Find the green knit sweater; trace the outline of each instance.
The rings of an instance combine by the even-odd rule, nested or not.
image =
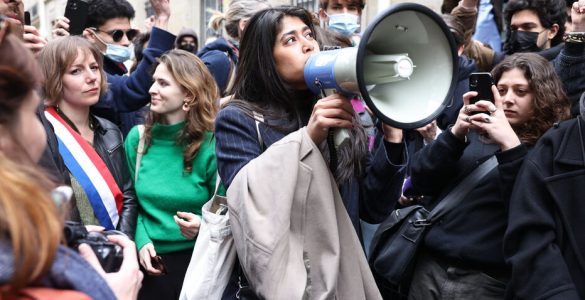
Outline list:
[[[213,196],[216,180],[216,169],[215,142],[212,132],[206,132],[200,148],[193,161],[192,173],[188,174],[183,171],[183,153],[184,147],[176,144],[176,138],[185,122],[172,125],[166,125],[156,124],[151,130],[152,142],[141,159],[138,178],[135,184],[135,188],[139,204],[139,211],[135,239],[136,245],[139,251],[145,244],[152,242],[157,253],[167,253],[194,248],[194,240],[188,240],[181,235],[179,226],[175,223],[173,217],[178,211],[195,213],[201,217],[201,207]],[[125,149],[131,175],[135,178],[135,165],[139,140],[138,128],[134,127],[129,133],[125,142]]]

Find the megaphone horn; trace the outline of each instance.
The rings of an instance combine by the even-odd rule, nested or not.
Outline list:
[[[347,48],[320,52],[311,56],[305,65],[304,72],[305,80],[310,89],[317,94],[323,89],[334,89],[343,94],[360,94],[373,112],[384,122],[398,128],[411,129],[421,127],[429,123],[439,115],[450,100],[457,81],[458,66],[456,46],[449,29],[440,16],[422,5],[411,3],[402,3],[392,6],[380,15],[367,27],[357,48]]]

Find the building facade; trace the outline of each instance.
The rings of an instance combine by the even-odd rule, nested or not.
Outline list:
[[[182,27],[187,27],[192,29],[198,33],[200,41],[205,41],[206,38],[218,34],[207,29],[207,24],[212,14],[213,10],[221,11],[228,6],[230,0],[174,0],[171,2],[172,8],[172,14],[169,26],[170,31],[174,33],[178,33]],[[48,38],[51,36],[51,30],[56,18],[64,15],[67,0],[24,0],[25,4],[25,9],[31,13],[32,24],[40,30],[41,34]],[[414,2],[405,0],[367,0],[367,4],[363,14],[361,22],[366,25],[378,14],[393,4],[403,2]],[[145,30],[145,21],[153,12],[149,0],[127,0],[134,6],[136,13],[136,17],[132,22],[132,26],[141,30]],[[296,5],[304,7],[317,13],[319,0],[268,0],[273,5]],[[438,12],[440,10],[441,0],[421,0],[415,2],[423,4]]]

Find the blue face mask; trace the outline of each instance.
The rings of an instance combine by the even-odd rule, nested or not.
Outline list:
[[[113,44],[106,44],[107,47],[106,50],[105,56],[117,62],[122,63],[132,58],[133,52],[132,45],[127,47]]]
[[[351,36],[360,26],[358,23],[358,16],[353,14],[345,13],[340,14],[333,14],[329,16],[329,20],[328,25],[329,29],[336,31],[347,37]]]

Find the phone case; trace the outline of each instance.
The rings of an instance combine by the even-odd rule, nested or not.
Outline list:
[[[31,22],[31,15],[29,11],[25,11],[24,14],[24,21],[25,25],[29,25],[33,24]]]
[[[162,257],[157,255],[158,256],[151,256],[151,263],[152,267],[160,271],[161,271],[162,275],[166,275],[167,274],[167,270],[165,265],[162,259]]]
[[[494,84],[493,79],[490,73],[486,72],[480,72],[476,73],[472,73],[469,78],[469,91],[477,91],[478,95],[470,99],[470,105],[480,100],[485,100],[490,101],[494,103],[493,94],[490,87]]]
[[[68,0],[65,11],[65,17],[69,19],[70,23],[69,24],[69,31],[71,35],[81,35],[85,28],[89,4],[87,2],[80,0]]]

